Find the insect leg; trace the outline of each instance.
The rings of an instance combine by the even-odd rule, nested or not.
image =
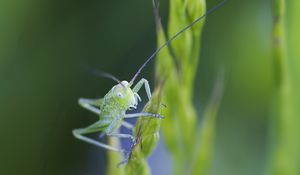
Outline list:
[[[110,125],[109,125],[105,131],[105,134],[108,136],[113,137],[124,138],[131,139],[132,143],[134,143],[134,139],[135,140],[133,136],[129,134],[115,133],[114,133],[116,122],[120,121],[117,117],[116,119],[114,119]],[[125,121],[121,121],[122,123],[123,124],[124,122]]]
[[[107,133],[106,135],[111,137],[115,137],[120,138],[130,139],[133,144],[135,141],[134,137],[133,136],[129,134],[115,133]]]
[[[124,121],[123,121],[122,125],[126,128],[132,130],[134,129],[134,127],[131,123]]]
[[[105,144],[95,140],[83,135],[84,134],[92,133],[100,131],[102,131],[103,127],[104,127],[102,123],[97,122],[86,128],[75,129],[72,131],[75,138],[76,138],[83,141],[94,145],[100,147],[113,151],[125,153],[129,152],[125,150],[124,149],[116,148],[112,146]]]
[[[164,117],[158,114],[149,113],[145,112],[143,112],[141,113],[127,114],[125,114],[124,118],[128,118],[143,117],[149,117],[160,118],[164,118]]]
[[[137,93],[139,91],[143,84],[145,85],[145,89],[147,94],[148,99],[150,100],[151,98],[151,92],[149,84],[147,80],[143,78],[134,86],[133,91],[133,92]]]
[[[100,114],[100,110],[95,106],[101,107],[100,106],[102,102],[102,99],[90,99],[80,98],[78,101],[78,102],[83,108],[87,109],[92,112],[98,115]]]

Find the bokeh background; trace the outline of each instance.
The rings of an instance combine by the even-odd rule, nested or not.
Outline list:
[[[70,174],[75,175],[86,174],[93,175],[105,173],[106,158],[105,151],[74,139],[71,133],[72,129],[87,126],[98,118],[78,106],[77,101],[78,97],[102,97],[114,85],[112,81],[94,76],[87,69],[97,69],[112,73],[120,79],[129,80],[141,64],[156,48],[156,37],[151,0],[129,0],[131,1],[115,0],[111,1],[95,0],[82,1],[76,0],[28,0],[24,1],[8,0],[0,0],[0,7],[0,170],[0,174],[10,175],[21,174]],[[199,111],[207,104],[218,69],[223,66],[225,70],[225,91],[217,121],[216,137],[213,162],[211,174],[245,175],[264,174],[269,151],[269,132],[270,128],[273,78],[272,73],[272,24],[271,1],[232,0],[208,17],[203,32],[201,55],[194,97],[195,103]],[[163,24],[167,24],[168,1],[159,1]],[[142,75],[153,84],[153,61],[143,70]],[[208,8],[214,7],[219,1],[208,1]],[[161,161],[161,169],[165,168]]]

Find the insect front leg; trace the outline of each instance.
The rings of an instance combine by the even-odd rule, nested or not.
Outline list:
[[[103,129],[103,128],[107,127],[107,124],[104,124],[103,121],[99,121],[95,123],[86,128],[75,129],[72,131],[75,138],[76,138],[83,141],[96,146],[104,148],[109,150],[123,153],[127,153],[129,151],[123,150],[125,149],[116,148],[107,144],[102,143],[96,140],[90,138],[86,136],[83,135],[86,134],[102,131]]]
[[[87,109],[92,112],[98,115],[100,114],[100,109],[96,108],[101,106],[100,105],[103,103],[103,99],[102,98],[100,99],[90,99],[80,98],[78,101],[78,102],[83,108]]]
[[[143,85],[143,84],[145,85],[145,89],[147,94],[148,99],[150,100],[151,98],[151,92],[149,84],[147,80],[143,78],[134,86],[133,91],[133,92],[137,93]]]

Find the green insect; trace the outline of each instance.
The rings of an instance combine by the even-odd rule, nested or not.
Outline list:
[[[91,99],[79,98],[79,104],[83,107],[99,116],[99,120],[93,124],[84,128],[76,129],[73,130],[73,135],[78,139],[102,148],[127,154],[125,161],[126,162],[130,156],[131,150],[128,151],[123,149],[114,147],[110,145],[106,144],[85,136],[87,134],[98,132],[101,132],[101,137],[105,136],[112,137],[130,139],[131,143],[132,143],[131,147],[136,145],[136,139],[130,134],[125,134],[116,132],[121,125],[127,128],[132,130],[133,126],[129,123],[123,120],[125,119],[139,117],[150,117],[160,119],[164,118],[162,115],[142,112],[130,114],[127,114],[126,111],[136,109],[138,104],[141,99],[138,93],[144,84],[147,95],[149,101],[151,98],[151,92],[149,84],[147,80],[143,78],[132,88],[134,82],[143,69],[149,61],[153,59],[160,50],[170,44],[170,42],[180,35],[182,33],[194,25],[206,16],[211,13],[225,4],[226,0],[223,1],[223,2],[216,6],[212,9],[208,11],[202,16],[198,18],[190,24],[171,37],[162,45],[156,50],[152,54],[143,64],[138,70],[130,82],[124,81],[120,81],[115,77],[107,73],[97,72],[102,76],[109,78],[119,83],[112,87],[110,91],[102,98],[98,99]],[[154,6],[155,6],[154,0],[153,2]]]
[[[118,84],[112,87],[112,88],[103,98],[99,99],[89,99],[79,98],[79,104],[83,107],[98,115],[99,115],[99,120],[93,124],[85,128],[77,129],[73,130],[73,135],[77,138],[88,143],[107,149],[113,151],[122,152],[124,153],[129,152],[123,149],[113,147],[95,140],[83,135],[96,132],[102,132],[101,136],[103,137],[105,135],[109,137],[113,137],[130,139],[133,145],[136,142],[133,136],[129,134],[116,133],[115,131],[122,125],[129,129],[133,129],[133,126],[129,123],[123,120],[124,119],[139,117],[152,117],[160,119],[163,118],[160,114],[144,113],[145,112],[130,114],[126,114],[126,110],[132,110],[137,108],[138,102],[142,100],[138,94],[138,92],[144,84],[145,86],[146,92],[149,100],[151,97],[151,93],[149,85],[147,79],[142,79],[131,89],[133,82],[132,80],[129,84],[127,81],[121,81],[117,80]],[[108,77],[112,77],[112,75],[104,74]]]

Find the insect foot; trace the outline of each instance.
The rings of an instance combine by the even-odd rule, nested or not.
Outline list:
[[[117,168],[118,168],[123,165],[129,163],[127,162],[131,159],[133,147],[131,146],[131,147],[130,151],[126,151],[124,154],[124,158],[125,156],[124,160],[122,160],[119,164],[118,162]],[[135,145],[136,143],[135,141],[132,145]]]
[[[122,161],[117,164],[117,168],[118,168],[123,165],[128,163],[129,159],[127,155],[126,158]]]
[[[128,163],[129,160],[132,159],[132,154],[134,149],[138,144],[139,143],[141,142],[140,138],[141,139],[139,136],[135,139],[136,138],[132,137],[132,143],[130,147],[130,150],[126,152],[125,152],[124,156],[125,156],[124,160],[119,163],[118,164],[117,166],[118,168],[123,165]]]
[[[136,143],[136,141],[134,137],[132,136],[130,137],[131,145],[131,150],[129,151],[130,153],[132,149],[132,145],[135,145]]]
[[[153,117],[163,119],[165,117],[159,114],[153,114]]]
[[[132,151],[132,147],[130,151],[126,151],[125,153],[125,157],[123,161],[122,161],[117,164],[117,168],[118,168],[123,165],[129,163],[127,162],[131,159]]]

